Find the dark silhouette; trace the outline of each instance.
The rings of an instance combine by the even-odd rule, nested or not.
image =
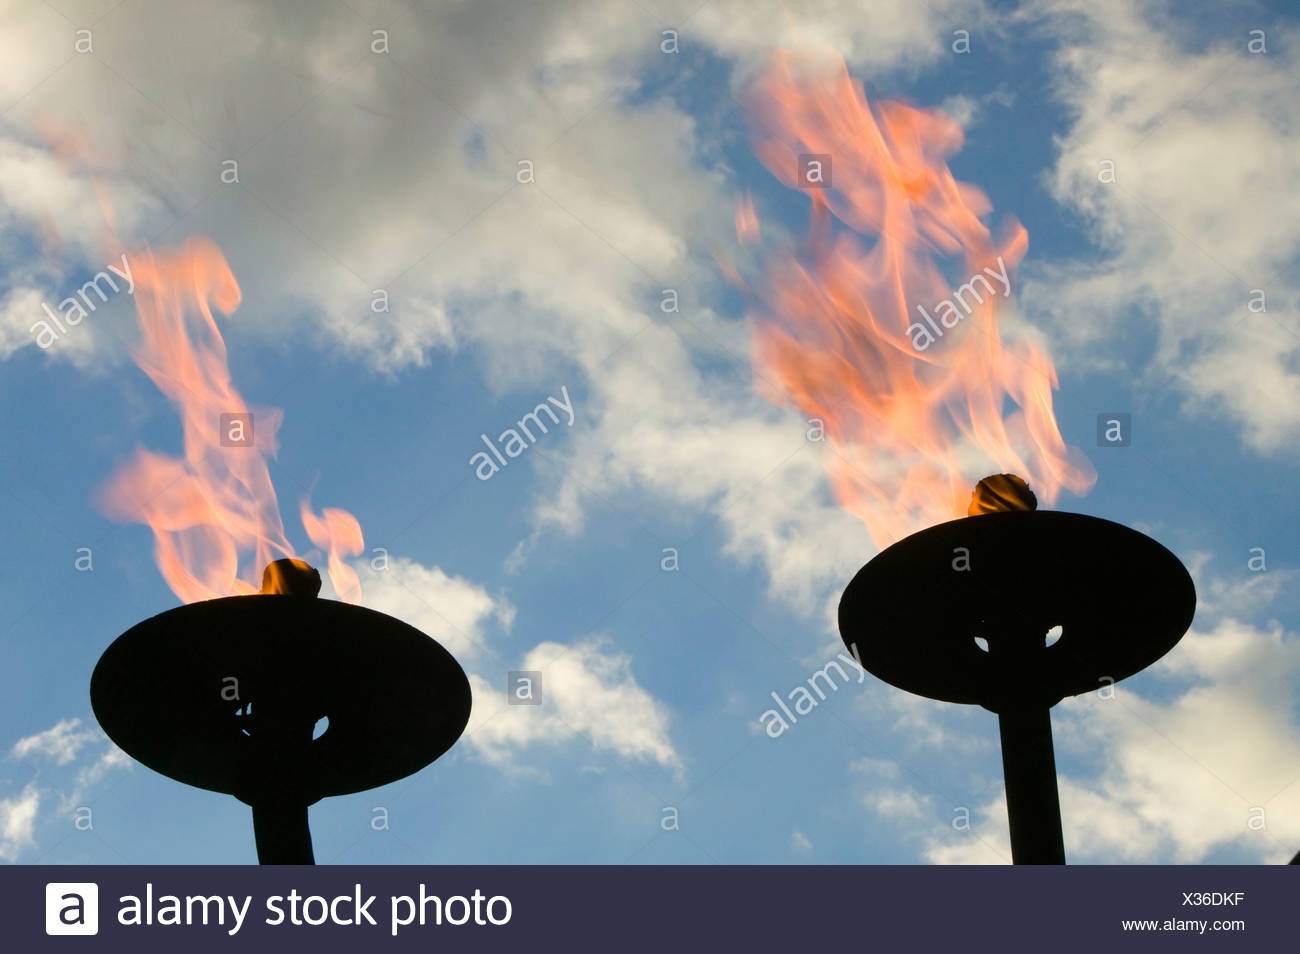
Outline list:
[[[265,593],[188,604],[139,623],[111,644],[100,659],[91,678],[91,706],[104,731],[130,756],[164,775],[193,786],[234,795],[252,807],[258,858],[262,864],[314,864],[307,808],[323,797],[354,793],[395,781],[428,765],[450,748],[466,726],[472,702],[468,679],[453,657],[438,643],[405,623],[359,606],[314,598],[320,577],[300,561],[279,561],[264,580]],[[324,732],[312,738],[319,721],[329,720]]]
[[[1065,860],[1049,709],[1067,695],[1102,690],[1152,664],[1176,644],[1190,625],[1195,609],[1195,588],[1184,566],[1169,550],[1137,531],[1103,519],[1070,513],[1007,509],[959,519],[918,532],[889,547],[863,567],[845,590],[838,610],[841,636],[869,672],[900,689],[944,701],[980,705],[998,714],[1013,857],[1016,864],[1062,864]],[[1060,625],[1060,639],[1048,646],[1047,633]]]
[[[967,513],[968,517],[992,512],[1037,510],[1037,498],[1024,480],[1017,475],[1002,473],[988,476],[980,480],[974,489]]]

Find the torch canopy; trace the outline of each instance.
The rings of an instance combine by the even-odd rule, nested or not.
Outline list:
[[[842,638],[872,674],[906,691],[949,702],[979,704],[995,712],[1027,706],[1052,706],[1066,696],[1094,690],[1140,671],[1169,651],[1189,628],[1195,608],[1194,584],[1180,561],[1160,543],[1123,525],[1090,516],[1054,511],[1004,511],[958,519],[920,531],[888,547],[861,569],[845,590],[838,611]],[[1046,634],[1058,624],[1062,629],[1058,641],[1046,646]]]
[[[285,798],[310,804],[326,796],[354,793],[401,779],[432,762],[452,746],[467,724],[472,699],[468,679],[453,657],[435,641],[403,622],[360,606],[290,595],[250,595],[198,602],[165,612],[133,627],[108,646],[91,676],[91,702],[100,725],[124,751],[153,770],[190,785],[233,795],[250,804]],[[320,719],[328,719],[327,729],[315,739],[312,730]]]

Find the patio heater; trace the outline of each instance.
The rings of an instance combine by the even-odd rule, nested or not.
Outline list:
[[[471,706],[470,684],[456,660],[437,642],[403,622],[363,607],[317,598],[321,580],[317,571],[299,560],[277,560],[267,568],[261,593],[191,603],[141,622],[116,639],[102,655],[92,674],[90,693],[94,714],[109,737],[133,759],[181,783],[232,795],[251,806],[258,859],[261,864],[315,864],[307,808],[325,796],[356,793],[406,777],[433,762],[453,745],[467,724]]]
[[[941,701],[980,705],[998,716],[1013,862],[1017,864],[1065,864],[1065,856],[1049,709],[1065,697],[1102,689],[1151,665],[1175,645],[1191,624],[1196,602],[1193,582],[1177,556],[1148,536],[1112,521],[1079,514],[1036,510],[1036,500],[1019,477],[999,474],[979,482],[970,516],[930,527],[892,544],[864,566],[845,589],[839,607],[839,626],[843,640],[872,674],[899,689]],[[1047,633],[1059,625],[1060,638],[1048,645]]]

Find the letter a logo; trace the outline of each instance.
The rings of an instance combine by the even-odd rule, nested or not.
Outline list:
[[[47,935],[96,935],[98,931],[98,885],[94,883],[47,883],[45,913]]]

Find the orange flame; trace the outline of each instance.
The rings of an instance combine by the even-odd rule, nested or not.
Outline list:
[[[317,517],[310,509],[306,499],[301,502],[301,519],[310,539],[317,546],[328,553],[328,573],[337,593],[347,602],[359,603],[361,595],[359,578],[354,570],[344,562],[343,557],[359,555],[365,546],[360,524],[350,512],[336,508],[324,507],[321,517]]]
[[[105,224],[102,242],[113,258],[122,255],[130,265],[142,342],[132,352],[139,366],[180,410],[185,455],[179,459],[140,448],[98,491],[100,508],[113,519],[146,523],[154,533],[156,562],[169,587],[185,602],[259,592],[258,577],[274,559],[298,557],[285,535],[265,456],[275,456],[281,410],[260,408],[254,417],[231,380],[225,343],[212,311],[231,315],[243,296],[220,247],[207,238],[193,237],[179,249],[156,254],[147,249],[126,256],[118,235],[118,219],[102,173],[112,164],[97,157],[89,136],[42,119],[36,124],[54,155],[66,168],[82,167],[92,182]],[[328,552],[330,578],[342,599],[360,603],[359,579],[341,557],[358,555],[364,546],[360,525],[348,512],[328,507],[319,519],[302,500],[302,519],[312,542]],[[252,550],[252,560],[240,570],[241,553]],[[231,440],[237,427],[243,440]]]
[[[146,523],[154,532],[156,561],[167,584],[186,603],[226,596],[256,593],[261,572],[273,559],[298,556],[286,538],[266,458],[275,455],[282,413],[275,408],[251,411],[231,379],[225,343],[213,313],[231,314],[241,302],[241,291],[220,248],[207,238],[192,238],[178,249],[156,253],[147,251],[128,255],[135,282],[135,302],[142,339],[133,354],[139,366],[177,407],[182,421],[184,454],[179,459],[140,448],[107,482],[100,492],[100,507],[113,519]],[[360,591],[357,575],[339,557],[360,553],[363,545],[359,522],[345,511],[326,508],[323,520],[314,516],[304,500],[301,515],[312,542],[329,552],[329,574],[341,598],[359,603]],[[240,565],[241,556],[251,551],[252,559]]]
[[[1011,218],[996,239],[980,219],[993,209],[982,189],[954,180],[946,161],[964,141],[960,127],[943,113],[891,102],[868,104],[861,83],[852,79],[841,59],[831,75],[800,73],[787,55],[777,56],[750,93],[756,155],[788,187],[804,187],[812,200],[812,222],[806,249],[768,256],[761,288],[749,290],[761,304],[753,326],[756,385],[774,403],[791,402],[822,423],[832,451],[828,470],[839,505],[862,519],[880,548],[920,528],[965,514],[974,479],[995,468],[1023,475],[1050,504],[1063,488],[1081,496],[1095,483],[1095,470],[1078,450],[1064,445],[1054,416],[1051,391],[1059,386],[1051,358],[1031,343],[1002,343],[996,315],[1000,298],[1010,299],[1012,271],[1027,251],[1027,231]],[[758,219],[747,195],[737,207],[737,232],[743,245],[758,236]],[[799,181],[812,156],[829,156],[819,166],[826,188]],[[934,258],[944,256],[957,279],[946,278]],[[1003,416],[1007,397],[1019,408]],[[858,233],[876,237],[869,249]]]

